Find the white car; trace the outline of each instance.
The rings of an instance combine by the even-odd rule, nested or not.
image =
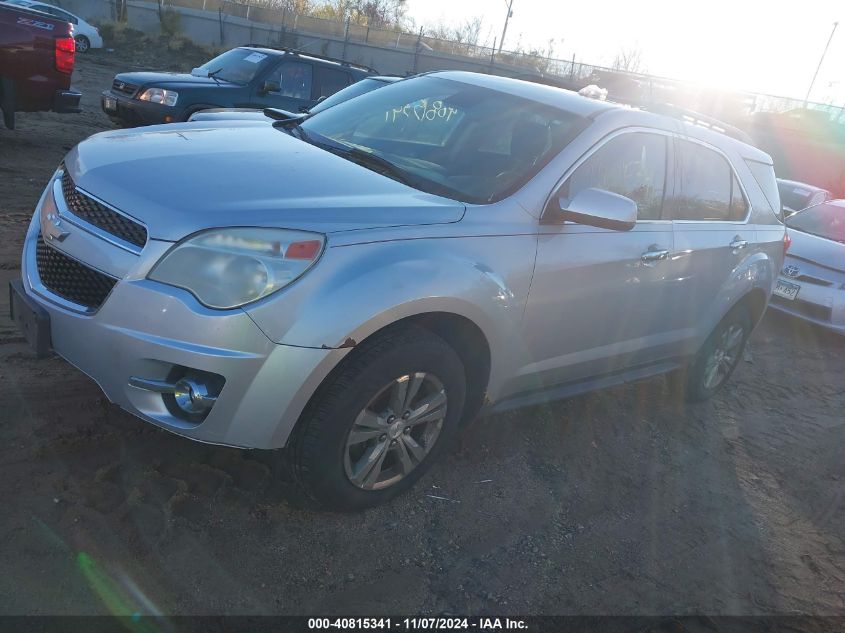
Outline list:
[[[792,242],[788,252],[772,298],[771,306],[775,308],[845,335],[845,200],[832,200],[805,209],[787,218],[786,223]]]
[[[83,53],[88,51],[91,48],[103,48],[103,43],[102,38],[97,28],[78,16],[70,12],[51,4],[29,0],[7,0],[7,3],[43,12],[71,23],[74,27],[74,36],[76,43],[76,50]]]

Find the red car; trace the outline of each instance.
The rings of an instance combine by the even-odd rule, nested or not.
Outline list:
[[[71,76],[74,68],[75,48],[72,25],[49,15],[0,2],[0,108],[6,128],[14,129],[15,111],[53,111],[63,113],[77,113],[81,111],[80,105],[81,93],[71,89]]]

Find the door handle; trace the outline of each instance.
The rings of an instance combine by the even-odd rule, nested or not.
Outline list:
[[[647,265],[651,265],[659,261],[668,259],[669,255],[669,250],[658,249],[655,245],[641,255],[641,261]]]
[[[741,236],[737,235],[730,244],[730,248],[736,251],[744,248],[748,246],[748,241],[741,238]]]

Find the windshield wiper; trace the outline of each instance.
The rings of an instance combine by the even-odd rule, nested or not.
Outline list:
[[[220,83],[216,76],[218,74],[224,70],[223,66],[214,71],[208,72],[207,76],[209,77],[207,78],[212,78],[219,87]]]
[[[405,171],[390,161],[379,156],[356,147],[348,146],[328,146],[327,149],[360,165],[371,170],[391,178],[408,186],[414,186]]]

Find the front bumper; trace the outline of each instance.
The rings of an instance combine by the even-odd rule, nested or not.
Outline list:
[[[797,283],[800,287],[798,294],[794,300],[789,300],[773,295],[770,302],[771,308],[841,334],[845,335],[845,288],[825,287],[807,283],[798,282],[794,279],[781,276],[782,280],[787,283]]]
[[[167,106],[131,98],[126,95],[116,93],[111,90],[105,90],[101,95],[101,107],[104,113],[114,122],[125,127],[141,126],[184,121],[184,109],[178,106]],[[106,106],[113,101],[114,108]]]
[[[41,284],[35,250],[41,235],[41,212],[57,212],[51,185],[43,195],[26,236],[22,260],[22,283],[25,294],[49,315],[50,338],[54,351],[96,381],[110,401],[142,419],[179,434],[204,442],[248,448],[278,448],[284,446],[305,404],[328,373],[348,350],[317,349],[276,344],[269,340],[243,310],[215,311],[203,307],[186,292],[144,279],[147,272],[171,243],[150,241],[96,312],[79,311]],[[172,414],[161,394],[129,385],[130,376],[164,381],[180,366],[220,375],[226,382],[207,418],[196,424]],[[50,248],[74,248],[85,240],[86,252],[99,242],[59,209],[70,236],[60,243],[51,243]],[[100,249],[107,252],[111,246],[103,240]]]

